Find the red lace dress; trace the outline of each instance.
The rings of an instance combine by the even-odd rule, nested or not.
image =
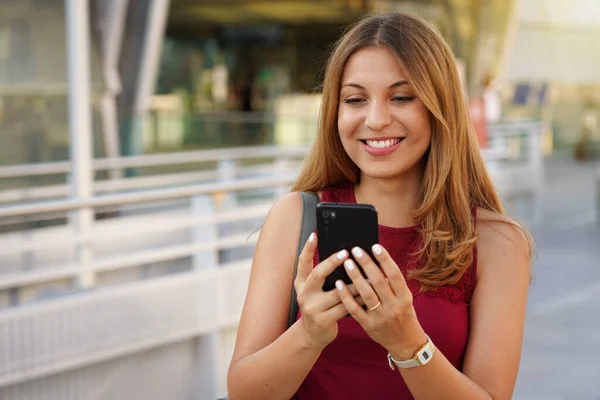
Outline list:
[[[387,351],[367,335],[362,328],[353,318],[348,317],[340,320],[338,324],[339,330],[338,336],[323,352],[293,398],[299,400],[334,399],[338,400],[367,399],[414,399],[398,371],[390,369],[387,360]],[[456,368],[461,369],[469,332],[469,305],[476,282],[476,251],[475,261],[458,284],[439,288],[435,291],[419,294],[419,283],[409,279],[407,283],[414,297],[414,306],[421,325],[435,345]],[[409,258],[409,254],[419,248],[420,240],[416,227],[398,228],[379,226],[380,243],[388,250],[394,260],[405,275],[408,270],[417,266]],[[322,201],[333,202],[356,203],[353,184],[344,184],[323,190]],[[315,266],[319,257],[315,256]]]

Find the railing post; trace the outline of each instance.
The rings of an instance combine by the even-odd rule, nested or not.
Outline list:
[[[93,173],[92,164],[93,152],[91,118],[90,72],[90,61],[89,46],[90,42],[89,11],[89,5],[88,0],[66,0],[66,32],[68,49],[67,56],[69,87],[69,116],[71,169],[70,182],[72,190],[70,195],[75,198],[89,198],[92,194]],[[77,240],[75,251],[76,259],[82,269],[76,282],[80,287],[87,288],[93,286],[95,282],[94,272],[90,270],[92,258],[92,247],[83,240],[91,230],[93,222],[93,209],[87,207],[72,211],[69,219],[74,229],[74,233]]]
[[[221,182],[232,181],[236,180],[237,174],[237,160],[231,159],[224,159],[218,161],[217,166],[217,181]],[[215,193],[213,196],[214,201],[217,211],[230,208],[235,205],[235,200],[230,193]]]
[[[223,372],[226,367],[222,356],[224,347],[223,332],[218,330],[202,336],[197,340],[198,368],[199,366],[198,398],[215,399],[221,387],[226,384]],[[193,196],[192,201],[192,216],[209,213],[216,215],[223,210],[231,208],[235,201],[230,193],[214,193],[212,197],[206,196]],[[221,230],[218,223],[204,225],[193,229],[193,244],[209,241],[218,241],[220,231],[227,236],[231,230],[230,225]],[[220,261],[220,253],[219,248],[195,254],[192,259],[194,271],[199,271],[219,267]],[[224,159],[217,162],[217,181],[232,181],[236,179],[237,171],[237,161],[230,159]],[[217,308],[219,318],[223,317],[224,303],[224,283],[218,278],[217,297],[210,306]]]
[[[274,163],[274,169],[277,175],[284,175],[288,173],[291,169],[291,159],[284,157],[278,157]],[[281,186],[277,186],[275,191],[275,195],[277,199],[283,196],[288,191],[286,186],[282,185]]]
[[[598,167],[598,169],[596,173],[596,180],[595,185],[596,183],[596,221],[600,226],[600,167]]]
[[[196,344],[196,350],[198,366],[198,377],[197,388],[198,392],[195,398],[204,399],[214,399],[217,395],[219,380],[220,357],[222,345],[221,332],[217,331],[206,334],[198,338]],[[219,267],[219,249],[195,252],[192,257],[192,266],[195,272],[200,272]],[[192,227],[192,244],[211,242],[218,240],[218,223],[209,223]],[[200,215],[214,214],[218,212],[210,196],[206,195],[199,195],[191,197],[191,219]],[[215,307],[220,313],[223,307],[221,289],[217,288],[219,294],[212,304],[203,304],[202,307]]]

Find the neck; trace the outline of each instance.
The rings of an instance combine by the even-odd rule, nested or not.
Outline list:
[[[420,192],[422,183],[423,171],[417,167],[414,171],[392,179],[382,179],[370,177],[361,174],[361,178],[360,183],[355,186],[355,194],[357,203],[363,203],[372,204],[377,209],[378,213],[379,224],[391,227],[405,227],[414,225],[415,221],[411,217],[411,213],[420,206]]]

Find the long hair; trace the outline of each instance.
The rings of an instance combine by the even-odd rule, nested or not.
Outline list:
[[[411,216],[419,226],[423,241],[417,255],[423,267],[411,270],[409,277],[419,281],[423,290],[457,283],[472,263],[477,237],[471,210],[475,206],[504,215],[505,210],[486,170],[470,118],[454,58],[450,49],[441,36],[424,21],[416,17],[398,13],[366,17],[348,31],[338,42],[326,66],[317,137],[292,191],[320,191],[329,186],[347,182],[357,183],[361,172],[343,149],[337,127],[339,97],[342,75],[348,59],[359,50],[373,46],[385,46],[395,54],[417,96],[429,111],[431,124],[431,144],[426,156],[426,166],[420,194],[420,206]]]

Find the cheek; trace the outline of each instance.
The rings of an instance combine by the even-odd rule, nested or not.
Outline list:
[[[422,140],[429,142],[430,142],[431,138],[431,129],[429,121],[429,119],[428,118],[423,121],[420,121],[419,128],[420,133],[421,131]]]
[[[338,119],[337,123],[338,127],[338,131],[342,140],[346,138],[351,138],[358,126],[360,122],[358,117],[353,113],[343,109],[338,110]]]
[[[409,129],[414,135],[417,141],[425,141],[429,142],[431,138],[431,130],[429,112],[424,107],[420,107],[414,114],[409,123],[410,126]]]

